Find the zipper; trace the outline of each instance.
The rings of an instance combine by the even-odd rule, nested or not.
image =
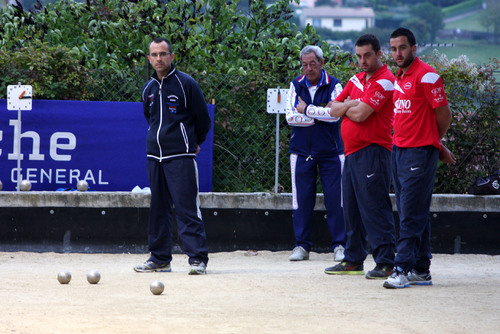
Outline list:
[[[160,160],[163,155],[162,153],[162,149],[160,141],[160,132],[162,127],[163,121],[163,108],[162,93],[162,89],[163,77],[160,83],[159,81],[159,102],[160,110],[159,115],[160,117],[159,124],[157,132],[157,143],[159,150],[159,154]]]

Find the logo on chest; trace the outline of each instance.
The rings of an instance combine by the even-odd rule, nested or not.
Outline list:
[[[175,95],[168,95],[166,99],[166,104],[168,108],[168,112],[173,114],[177,113],[178,108],[179,104],[179,98]]]
[[[411,100],[405,99],[399,99],[395,101],[394,106],[395,107],[394,110],[395,114],[403,114],[401,113],[407,114],[411,113]]]

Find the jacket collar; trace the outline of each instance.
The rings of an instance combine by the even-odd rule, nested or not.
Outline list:
[[[158,78],[156,71],[154,71],[151,77],[156,80],[159,81],[160,81],[164,78],[171,76],[176,70],[175,66],[172,62],[170,70],[163,78]]]
[[[377,78],[385,72],[388,67],[386,64],[384,64],[379,68],[375,71],[375,72],[370,78],[370,80],[377,80]],[[362,76],[360,80],[362,79],[365,84],[368,80],[366,80],[367,74],[366,72],[359,72],[362,73]]]
[[[330,79],[327,73],[323,68],[321,71],[321,77],[319,82],[317,85],[318,88],[322,86],[330,83]],[[305,85],[306,87],[310,87],[312,86],[305,75],[304,73],[298,80],[298,81],[301,85]]]
[[[420,61],[419,57],[415,57],[414,61],[412,63],[405,73],[404,72],[404,76],[407,76],[412,74],[418,66],[417,64],[421,63],[421,59]],[[401,77],[403,75],[402,70],[403,69],[399,69],[398,74],[397,72],[397,77]]]

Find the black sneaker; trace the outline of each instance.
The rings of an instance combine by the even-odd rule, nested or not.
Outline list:
[[[418,272],[414,269],[412,269],[407,275],[409,282],[410,285],[432,285],[432,278],[430,274],[430,270],[422,273]]]
[[[137,272],[171,272],[171,267],[169,263],[161,264],[157,264],[152,261],[149,260],[144,263],[140,265],[136,265],[133,269]]]
[[[364,275],[363,264],[357,264],[344,261],[339,264],[335,265],[336,266],[326,268],[324,271],[326,274],[339,275]]]
[[[391,275],[393,270],[393,266],[385,265],[381,264],[377,264],[374,269],[367,272],[365,276],[368,279],[385,279]]]

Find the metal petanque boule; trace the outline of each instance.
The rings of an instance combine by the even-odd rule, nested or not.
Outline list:
[[[71,280],[71,273],[68,271],[60,271],[57,276],[57,280],[62,284],[68,284]]]
[[[2,190],[3,186],[3,184],[1,180],[0,181],[0,192]]]
[[[164,285],[161,281],[157,280],[155,281],[154,281],[150,284],[150,288],[151,292],[155,295],[161,295],[164,290]]]
[[[30,191],[32,186],[30,181],[26,180],[22,180],[20,184],[20,190],[23,191]]]
[[[100,281],[101,277],[100,273],[96,270],[92,270],[87,273],[87,281],[91,284],[96,284]]]
[[[82,192],[83,192],[87,191],[89,187],[87,181],[83,180],[79,180],[77,183],[77,189]]]

